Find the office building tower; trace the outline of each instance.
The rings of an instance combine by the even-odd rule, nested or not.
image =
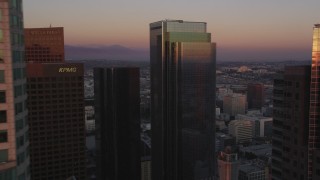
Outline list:
[[[265,95],[264,85],[262,84],[248,84],[247,87],[247,95],[248,109],[260,109],[262,108],[264,103]]]
[[[6,0],[0,0],[0,179],[7,180],[23,179],[30,180],[29,161],[29,140],[27,118],[28,112],[26,106],[26,101],[27,97],[26,90],[26,82],[24,56],[23,19],[22,1]]]
[[[223,112],[232,116],[234,116],[238,114],[245,114],[246,108],[246,96],[241,94],[237,94],[233,93],[235,94],[231,94],[224,96],[223,105]]]
[[[85,118],[86,132],[89,133],[93,133],[95,130],[95,121],[94,112],[94,108],[95,107],[86,105],[85,108]]]
[[[224,152],[220,152],[219,156],[218,157],[218,163],[219,175],[219,179],[224,180],[238,180],[239,162],[237,153],[232,153],[230,149],[226,149],[226,151]]]
[[[274,80],[273,105],[273,118],[272,151],[272,179],[277,180],[294,180],[307,179],[307,170],[308,152],[307,154],[308,136],[309,102],[310,96],[309,92],[310,82],[310,66],[291,66],[285,68],[283,74]]]
[[[141,180],[141,159],[140,148],[141,144],[140,137],[140,107],[139,68],[94,68],[94,83],[95,105],[96,133],[97,159],[97,178],[103,180],[123,180],[127,179],[134,180]]]
[[[238,180],[268,180],[269,178],[269,174],[268,176],[269,170],[267,166],[251,163],[247,163],[249,164],[244,164],[239,166],[239,175]]]
[[[320,73],[320,24],[316,24],[313,29],[313,35],[312,58],[311,75],[310,96],[310,100],[309,123],[309,127],[308,150],[308,179],[311,180],[314,168],[313,167],[313,154],[314,150],[319,149],[320,149],[320,77],[319,79]]]
[[[78,180],[84,180],[86,175],[85,138],[84,103],[84,89],[83,64],[73,63],[27,63],[27,76],[28,83],[27,87],[28,97],[30,140],[30,158],[31,164],[32,180],[55,179],[66,179],[73,176]]]
[[[211,34],[206,31],[206,23],[202,22],[191,22],[179,20],[166,20],[155,22],[150,24],[150,49],[151,71],[151,112],[152,134],[152,180],[187,180],[202,179],[213,180],[215,173],[215,157],[214,153],[215,137],[215,66],[216,48],[215,43],[211,43]]]
[[[141,180],[151,180],[151,156],[144,156],[146,157],[142,157],[141,160]]]
[[[62,27],[56,28],[31,28],[25,29],[25,39],[26,45],[25,56],[27,64],[27,78],[28,84],[27,88],[28,96],[29,121],[30,141],[30,155],[32,179],[45,179],[48,177],[55,179],[65,179],[73,176],[78,179],[85,179],[86,174],[85,163],[85,152],[86,148],[85,143],[84,96],[84,89],[83,85],[84,77],[83,64],[64,63],[64,36]]]
[[[254,136],[254,122],[249,120],[232,120],[229,124],[229,134],[236,138],[236,142],[239,143],[246,143],[251,142]]]
[[[314,149],[313,156],[313,167],[315,168],[312,175],[312,179],[315,180],[320,179],[320,149],[316,149],[315,151]]]
[[[25,58],[26,62],[35,62],[37,63],[42,62],[46,63],[57,62],[63,62],[65,57],[64,54],[64,34],[63,27],[50,27],[48,28],[26,28],[24,32],[25,38],[25,47],[26,51],[25,54]]]
[[[252,121],[252,122],[254,126],[254,137],[271,137],[272,135],[272,124],[273,118],[269,117],[265,117],[261,115],[250,115],[248,114],[244,115],[238,114],[236,117],[237,120],[247,120]]]

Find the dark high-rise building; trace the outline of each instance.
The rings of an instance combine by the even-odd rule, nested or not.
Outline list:
[[[66,179],[73,176],[78,180],[84,180],[86,175],[85,138],[84,103],[84,89],[83,64],[71,63],[52,63],[48,64],[42,63],[29,63],[27,66],[27,86],[28,98],[30,142],[30,158],[31,164],[32,180],[57,179]]]
[[[314,27],[313,31],[313,35],[312,58],[311,76],[310,95],[310,101],[309,124],[309,136],[308,149],[309,153],[308,154],[309,158],[308,165],[308,179],[311,180],[312,178],[313,172],[315,168],[313,166],[313,158],[314,160],[313,154],[314,150],[320,149],[320,77],[320,24],[316,24]],[[320,168],[316,168],[319,169],[319,175],[320,173]]]
[[[63,62],[65,57],[64,56],[64,36],[63,27],[50,27],[48,28],[26,28],[24,32],[25,36],[25,47],[26,51],[25,54],[25,58],[26,62],[37,62],[35,63],[43,62],[47,63],[54,62]]]
[[[262,84],[248,84],[247,89],[247,95],[248,109],[261,109],[263,107],[265,96],[264,85]]]
[[[278,78],[274,80],[273,105],[273,115],[272,154],[272,180],[303,180],[307,179],[308,170],[307,166],[308,158],[308,148],[309,118],[309,103],[310,96],[309,92],[310,82],[310,66],[294,66],[290,67],[286,67],[283,74]]]
[[[139,68],[94,68],[94,83],[95,105],[96,135],[97,157],[97,178],[103,180],[141,180],[141,161],[140,148],[141,144],[140,139],[140,107]]]
[[[73,176],[79,179],[85,179],[86,174],[85,155],[86,148],[85,143],[84,97],[84,73],[82,64],[64,63],[64,36],[62,27],[54,28],[31,28],[25,29],[25,41],[26,47],[25,56],[27,63],[27,83],[28,98],[30,141],[30,155],[32,179],[65,179]]]
[[[215,144],[215,69],[216,45],[211,42],[211,34],[206,31],[206,23],[202,22],[190,22],[179,20],[167,20],[156,22],[150,24],[150,38],[151,82],[151,111],[152,133],[152,180],[196,180],[205,179],[210,180],[214,179],[215,173],[215,152],[214,148]]]
[[[26,83],[24,55],[23,17],[22,0],[17,1],[13,0],[0,0],[0,180],[14,180],[18,179],[29,180],[30,176],[29,143],[29,139],[27,119],[28,111],[26,105],[27,96],[26,91]]]

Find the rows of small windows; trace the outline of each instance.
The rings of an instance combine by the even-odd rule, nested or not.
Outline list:
[[[59,82],[58,84],[58,82],[52,83],[44,83],[38,82],[40,83],[34,83],[30,82],[28,87],[32,89],[44,89],[48,88],[46,89],[58,88],[73,87],[78,89],[83,86],[83,82],[77,82],[79,83],[73,82],[67,82],[63,83]]]
[[[62,59],[60,58],[56,58],[43,55],[42,56],[30,57],[27,56],[26,59],[28,62],[34,61],[35,62],[53,62],[62,61]]]
[[[71,120],[75,121],[76,120],[84,115],[83,110],[83,108],[75,109],[74,110],[68,109],[70,110],[64,112],[63,113],[64,109],[59,110],[47,111],[43,111],[43,110],[39,105],[39,107],[37,110],[33,108],[30,108],[29,113],[30,119],[32,116],[32,119],[49,119],[46,121],[50,121],[50,119],[57,119],[58,122],[59,118],[61,120]]]
[[[43,47],[37,44],[32,44],[34,45],[30,47],[26,47],[25,49],[26,51],[26,55],[29,55],[33,53],[34,52],[39,53],[43,52],[41,53],[50,53],[50,48],[48,47]]]
[[[59,100],[61,101],[53,100],[50,100],[46,101],[35,101],[29,102],[30,111],[32,111],[34,108],[43,109],[41,106],[43,106],[46,108],[50,108],[48,107],[58,110],[62,110],[60,109],[66,108],[70,109],[71,107],[76,108],[81,108],[83,111],[84,104],[83,106],[83,101],[69,101]],[[75,112],[73,113],[77,113],[79,112],[78,110],[74,110]],[[40,111],[39,114],[43,114],[45,113]],[[48,111],[49,113],[51,112],[49,111]]]
[[[58,110],[60,110],[64,108],[68,108],[69,109],[73,107],[74,108],[83,108],[83,100],[82,100],[78,98],[70,98],[66,99],[60,98],[62,99],[44,99],[35,101],[31,101],[31,100],[28,102],[30,107],[31,112],[34,107],[38,109],[39,110],[46,108],[60,109]],[[30,100],[32,97],[31,95]],[[48,113],[50,113],[49,110]]]
[[[41,127],[43,128],[29,128],[31,129],[30,134],[32,143],[39,142],[45,143],[43,144],[39,144],[44,146],[47,145],[45,144],[50,145],[51,142],[58,142],[63,144],[65,143],[70,144],[74,143],[75,146],[80,145],[79,142],[83,141],[84,132],[84,128],[83,127],[79,127],[70,132],[66,132],[69,130],[65,128],[63,132],[61,128],[54,129],[56,130],[54,131],[50,131],[48,127]],[[40,132],[33,132],[31,131],[36,131],[38,130]],[[52,144],[54,146],[59,144]],[[44,131],[45,128],[48,130],[46,131]],[[63,138],[65,139],[60,139]],[[71,140],[73,141],[68,141]]]
[[[31,82],[49,82],[49,83],[53,81],[53,82],[58,81],[63,81],[61,82],[68,81],[74,81],[79,80],[81,83],[83,79],[83,76],[72,76],[70,77],[47,77],[31,78],[27,79]]]
[[[44,167],[46,166],[41,166],[41,168],[40,169],[36,171],[32,171],[32,177],[35,179],[45,179],[48,177],[50,177],[54,179],[65,179],[66,175],[69,175],[69,172],[74,172],[74,174],[77,178],[81,179],[85,179],[85,173],[83,172],[83,168],[77,168],[78,170],[74,169],[76,168],[71,168],[65,165],[64,165],[59,168],[54,168],[56,170],[51,171],[47,170],[48,169]],[[56,169],[60,169],[59,170],[58,173]]]
[[[78,126],[74,123],[72,124],[63,124],[63,126],[62,127],[56,126],[32,126],[30,124],[30,132],[29,132],[31,137],[35,138],[35,140],[39,141],[47,139],[48,140],[50,139],[54,141],[65,141],[61,139],[52,139],[53,136],[57,136],[58,138],[63,136],[63,137],[68,139],[72,139],[76,140],[79,137],[83,137],[84,135],[85,130],[84,126],[80,125],[77,127]],[[66,125],[71,125],[74,129],[72,130],[65,128]],[[33,131],[37,131],[38,132],[33,132]],[[57,134],[54,133],[56,132]]]
[[[39,135],[35,136],[31,136],[32,152],[44,153],[42,151],[42,150],[47,149],[47,151],[45,152],[53,151],[59,148],[61,152],[66,153],[72,153],[72,154],[81,152],[85,146],[85,143],[83,142],[84,136],[75,135],[74,137],[73,137],[69,135],[67,136],[68,138],[60,136],[56,136],[38,137]],[[78,150],[76,151],[69,151],[68,149],[72,148],[71,147]],[[64,139],[62,141],[62,138],[66,138]],[[36,140],[39,139],[41,140]]]
[[[31,154],[32,152],[32,156],[31,158],[33,162],[40,161],[41,161],[42,157],[46,157],[46,158],[48,161],[49,162],[51,156],[54,160],[54,157],[59,157],[59,159],[76,159],[73,157],[78,157],[85,154],[84,151],[82,153],[81,150],[86,148],[83,148],[86,146],[75,146],[71,144],[65,144],[64,146],[60,146],[60,148],[54,147],[56,146],[50,147],[43,147],[39,148],[37,145],[37,144],[32,143],[33,146],[37,146],[37,148],[32,148]],[[69,147],[72,146],[72,148]],[[65,155],[65,157],[62,156]]]
[[[76,136],[81,135],[81,137],[84,132],[84,126],[82,125],[77,125],[77,123],[70,124],[72,125],[73,129],[67,128],[65,128],[66,124],[62,124],[62,126],[55,126],[59,128],[54,128],[54,126],[33,126],[30,125],[30,128],[32,131],[30,131],[30,135],[35,136],[33,135],[38,135],[41,137],[48,137],[54,135],[55,135],[55,131],[59,136],[68,136],[64,138],[73,138],[70,136],[74,135]],[[33,131],[37,131],[38,132],[31,132]],[[36,139],[38,139],[37,137]]]
[[[58,94],[60,98],[60,96],[71,97],[82,97],[82,96],[84,92],[83,88],[66,88],[56,89],[53,88],[44,90],[40,89],[28,89],[28,94],[32,96],[32,94],[36,94],[40,96],[46,96],[50,95],[51,98],[58,98]]]
[[[77,144],[68,143],[68,142],[61,144],[61,142],[52,142],[57,145],[46,146],[42,146],[44,145],[42,144],[46,142],[40,141],[38,142],[32,142],[31,153],[31,158],[33,162],[37,161],[41,161],[45,156],[48,161],[51,157],[57,157],[57,156],[61,159],[66,159],[76,157],[78,157],[85,154],[85,144],[80,144],[80,142]],[[75,141],[72,139],[70,139],[70,141]],[[64,158],[63,155],[67,155]],[[40,148],[39,144],[42,145]]]
[[[85,101],[80,97],[83,97],[82,88],[81,90],[77,89],[72,89],[74,90],[69,92],[71,93],[59,93],[60,91],[53,93],[53,91],[36,91],[31,91],[30,89],[28,96],[29,94],[29,97],[30,101],[34,102],[41,101],[57,101],[61,102],[61,100],[65,100],[65,102],[69,102],[67,101],[73,102],[77,102],[77,103]],[[30,104],[32,104],[31,102]]]

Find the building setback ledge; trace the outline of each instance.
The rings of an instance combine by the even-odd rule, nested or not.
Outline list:
[[[0,173],[3,171],[5,171],[12,168],[16,167],[17,163],[16,165],[16,161],[9,161],[11,162],[1,163],[0,164]]]

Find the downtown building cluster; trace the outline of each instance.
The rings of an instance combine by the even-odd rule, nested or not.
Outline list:
[[[23,28],[22,1],[0,0],[1,9],[0,46],[1,63],[0,68],[0,113],[1,117],[0,130],[0,178],[5,180],[52,179],[58,180],[71,179],[86,179],[84,92],[83,64],[65,62],[64,55],[64,39],[63,28],[50,27],[46,28]],[[215,74],[215,44],[211,42],[211,34],[206,32],[206,23],[186,22],[180,21],[159,21],[150,25],[152,76],[152,96],[151,105],[152,123],[157,131],[153,132],[152,173],[147,171],[148,176],[153,175],[153,179],[204,179],[213,180],[215,175],[214,146],[215,125],[214,120],[215,114],[211,109],[215,107]],[[118,180],[125,179],[141,179],[141,174],[140,107],[139,68],[117,67],[94,68],[95,92],[95,121],[97,157],[97,178]],[[144,161],[148,167],[152,165],[148,161]]]
[[[80,180],[88,179],[86,159],[86,128],[95,133],[96,151],[96,176],[90,179],[107,180],[217,180],[263,180],[270,179],[279,180],[304,179],[313,180],[320,179],[320,126],[319,122],[320,110],[319,64],[320,58],[320,25],[314,26],[312,61],[312,66],[286,67],[281,75],[274,80],[273,93],[273,115],[265,98],[266,87],[259,83],[250,83],[244,87],[223,85],[216,87],[216,45],[212,41],[205,22],[192,22],[180,20],[166,20],[150,23],[150,63],[151,87],[150,116],[152,128],[151,138],[141,134],[140,70],[136,67],[94,67],[94,99],[91,103],[95,110],[85,109],[84,94],[84,66],[80,63],[69,63],[65,60],[63,27],[35,28],[23,28],[22,0],[0,0],[0,180],[35,180],[51,179],[58,180],[73,179]],[[91,119],[90,124],[85,124],[86,111]],[[244,67],[240,67],[239,73],[249,71]]]
[[[23,23],[22,0],[0,0],[0,56],[1,60],[0,69],[1,82],[0,89],[1,97],[0,112],[1,116],[0,131],[0,162],[0,179],[7,180],[65,179],[69,178],[86,179],[85,154],[84,94],[83,85],[83,64],[68,63],[64,62],[64,41],[63,28],[38,28],[24,29]]]

